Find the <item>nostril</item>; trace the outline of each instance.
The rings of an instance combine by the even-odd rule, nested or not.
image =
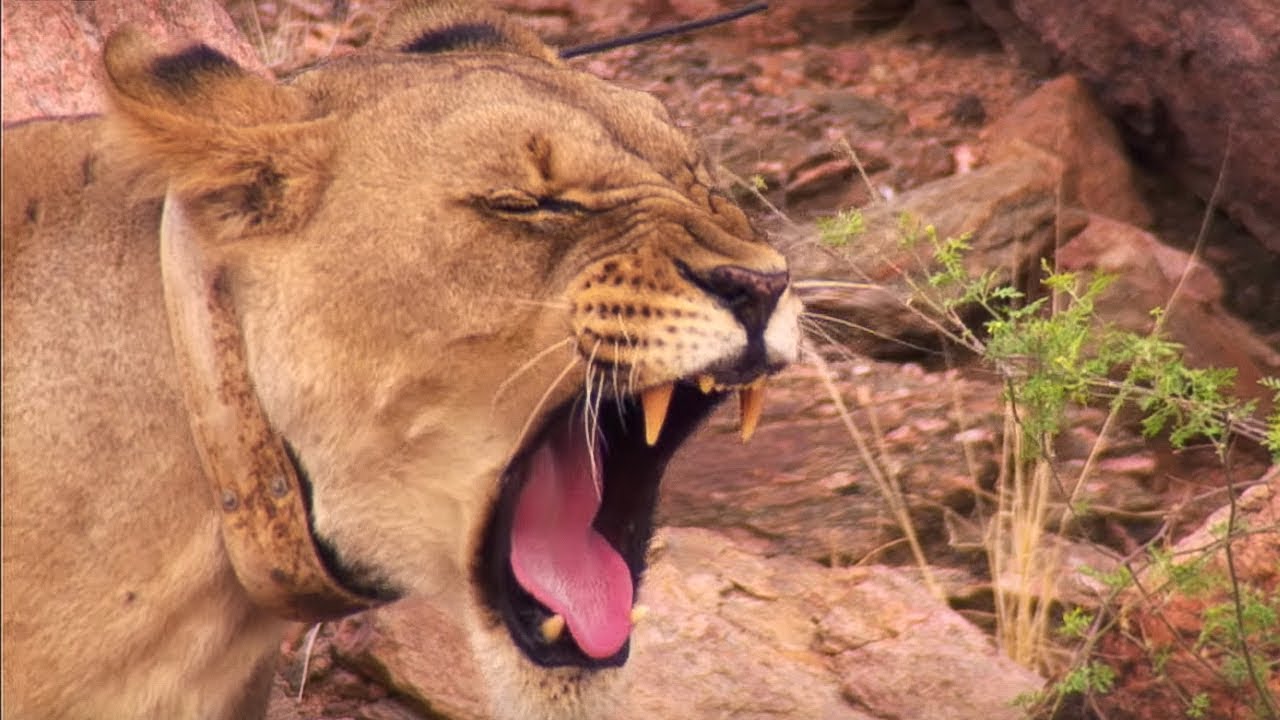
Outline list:
[[[680,270],[690,281],[725,305],[751,335],[762,332],[780,297],[787,287],[789,280],[788,271],[762,272],[738,266],[727,265],[715,267],[708,271],[698,272],[681,263]]]
[[[736,266],[719,266],[706,273],[706,284],[712,293],[725,300],[733,307],[748,304],[767,305],[770,312],[788,283],[788,272],[763,273]]]

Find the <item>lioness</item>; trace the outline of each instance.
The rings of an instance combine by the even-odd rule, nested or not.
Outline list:
[[[763,380],[797,355],[799,303],[789,288],[786,264],[713,183],[701,154],[655,100],[566,67],[536,37],[495,12],[465,3],[416,3],[394,12],[373,47],[276,84],[249,73],[206,45],[160,51],[134,31],[116,34],[104,52],[114,110],[105,117],[34,122],[6,130],[3,169],[3,703],[5,718],[251,718],[263,715],[284,619],[329,617],[414,593],[428,594],[465,621],[501,718],[607,717],[607,691],[625,660],[660,476],[670,456],[723,397],[739,394],[746,434],[758,419]],[[320,590],[303,590],[294,559],[253,548],[279,546],[322,557]],[[301,508],[303,545],[289,545],[289,498]]]

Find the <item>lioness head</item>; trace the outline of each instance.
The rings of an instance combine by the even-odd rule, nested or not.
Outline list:
[[[134,156],[146,181],[181,205],[188,228],[223,268],[222,282],[236,309],[254,390],[309,484],[311,528],[338,578],[354,590],[386,598],[425,592],[465,617],[501,713],[514,718],[589,716],[603,686],[628,657],[632,608],[643,571],[660,477],[668,459],[722,398],[740,394],[747,433],[758,417],[762,381],[796,356],[798,311],[785,263],[713,183],[701,153],[654,99],[568,68],[542,42],[499,15],[464,3],[406,6],[389,19],[376,48],[314,68],[280,86],[248,73],[206,46],[161,53],[136,34],[117,35],[108,47],[117,143]]]

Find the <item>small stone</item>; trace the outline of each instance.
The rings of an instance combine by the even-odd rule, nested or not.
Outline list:
[[[1143,477],[1153,475],[1157,466],[1157,460],[1154,455],[1146,454],[1104,459],[1097,464],[1098,471],[1103,472]]]
[[[952,438],[953,442],[964,443],[993,443],[995,440],[995,434],[991,429],[984,427],[977,427],[964,430],[956,434]]]
[[[979,126],[986,122],[987,116],[985,107],[980,97],[973,94],[966,94],[957,99],[952,105],[948,113],[952,121],[957,124]]]
[[[829,490],[836,491],[846,488],[856,482],[856,479],[851,472],[844,471],[840,471],[823,477],[819,482],[820,486]]]
[[[913,425],[922,432],[930,435],[939,433],[946,430],[951,426],[951,422],[947,419],[941,418],[926,418],[915,421]]]

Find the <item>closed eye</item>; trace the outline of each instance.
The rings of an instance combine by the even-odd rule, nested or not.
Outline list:
[[[538,198],[536,210],[549,212],[580,215],[587,213],[587,208],[579,203],[558,198],[545,197],[547,198]]]
[[[491,193],[481,199],[482,204],[489,210],[511,215],[531,215],[541,213],[550,213],[566,215],[586,215],[589,209],[579,203],[555,197],[541,197],[518,191],[504,190]]]

